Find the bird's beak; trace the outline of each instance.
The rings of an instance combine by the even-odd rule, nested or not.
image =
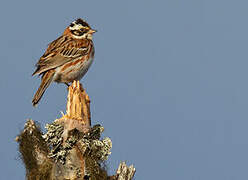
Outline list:
[[[90,34],[96,33],[94,32],[97,32],[97,30],[91,29],[89,31]]]

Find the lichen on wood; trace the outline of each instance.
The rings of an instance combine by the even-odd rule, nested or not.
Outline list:
[[[109,137],[101,139],[101,134],[104,129],[101,125],[97,125],[91,126],[90,102],[89,97],[83,88],[79,81],[74,81],[68,89],[67,107],[65,115],[51,123],[46,125],[47,132],[43,134],[37,124],[32,120],[28,120],[25,125],[24,129],[16,139],[19,144],[19,150],[24,163],[26,167],[26,175],[28,180],[55,180],[74,179],[83,180],[87,179],[94,180],[131,180],[135,172],[135,168],[132,166],[129,167],[125,164],[121,163],[116,175],[112,176],[108,176],[107,172],[103,165],[104,161],[106,161],[111,153],[112,143]]]

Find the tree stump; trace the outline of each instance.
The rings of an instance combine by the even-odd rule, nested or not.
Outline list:
[[[68,89],[68,93],[66,113],[60,119],[56,119],[53,123],[46,125],[47,132],[44,135],[37,124],[32,120],[27,120],[24,129],[16,139],[19,144],[19,149],[21,156],[26,168],[26,176],[28,180],[131,180],[135,173],[135,169],[132,165],[129,167],[123,162],[121,162],[117,170],[116,175],[108,176],[107,172],[102,164],[106,161],[108,157],[111,153],[112,143],[109,137],[101,139],[100,136],[104,129],[101,125],[95,125],[91,127],[90,101],[89,97],[83,88],[79,81],[74,81]]]

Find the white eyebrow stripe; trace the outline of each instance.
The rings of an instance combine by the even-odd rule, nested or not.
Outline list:
[[[74,24],[74,26],[73,27],[69,26],[69,29],[72,30],[78,30],[82,28],[83,26],[78,24]]]

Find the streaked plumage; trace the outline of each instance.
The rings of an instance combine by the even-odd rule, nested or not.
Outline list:
[[[37,64],[37,68],[33,75],[42,75],[42,81],[40,86],[33,98],[32,102],[34,106],[38,103],[50,83],[54,81],[60,83],[66,83],[67,85],[74,80],[80,80],[85,74],[89,68],[93,61],[94,57],[94,47],[92,39],[92,34],[97,31],[90,28],[87,22],[81,19],[78,19],[69,25],[65,30],[62,36],[50,43],[45,53],[39,60]]]

